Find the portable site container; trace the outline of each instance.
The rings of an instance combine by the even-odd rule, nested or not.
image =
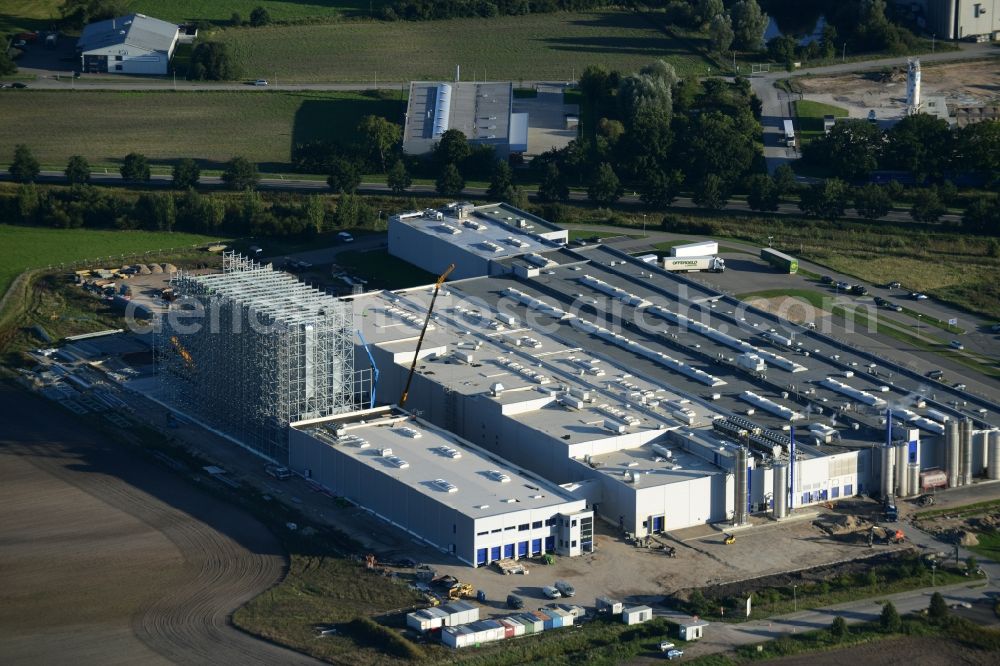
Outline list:
[[[407,614],[406,618],[407,626],[421,632],[425,632],[442,627],[447,614],[439,608],[427,608]]]
[[[505,627],[499,622],[495,620],[483,620],[469,625],[476,633],[478,640],[476,642],[481,643],[497,641],[505,639]]]
[[[439,609],[444,612],[446,616],[443,622],[443,626],[456,626],[470,623],[480,619],[480,608],[466,601],[458,600],[440,606]]]
[[[619,601],[611,599],[607,597],[598,597],[596,600],[597,611],[600,613],[606,613],[612,615],[616,615],[621,613],[623,608],[623,603]]]
[[[652,619],[652,609],[647,606],[641,605],[628,607],[623,609],[622,616],[623,622],[627,625],[637,624],[646,622]]]
[[[545,612],[553,616],[553,628],[559,628],[572,626],[574,622],[574,617],[572,613],[561,608],[554,607],[552,608],[546,608]]]
[[[504,638],[511,638],[516,635],[515,628],[516,623],[510,620],[501,617],[498,621],[504,628]]]
[[[552,616],[544,611],[538,610],[540,611],[533,611],[532,614],[536,616],[543,624],[543,630],[549,630],[553,628],[553,621]]]
[[[457,627],[444,627],[441,631],[441,639],[444,644],[453,648],[460,648],[469,645],[469,637],[473,632],[466,626],[459,626]]]
[[[511,623],[514,629],[514,636],[520,636],[524,635],[527,631],[526,623],[515,617],[507,617],[506,620]]]
[[[533,634],[543,630],[543,625],[539,619],[528,613],[516,615],[517,619],[525,624],[525,634]]]

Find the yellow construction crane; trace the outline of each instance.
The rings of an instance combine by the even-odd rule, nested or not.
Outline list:
[[[419,354],[422,344],[434,307],[441,285],[455,268],[455,264],[450,264],[446,270],[442,273],[436,281],[431,301],[418,340],[417,345],[404,390],[399,401],[399,407],[404,407],[406,403],[418,360]]]
[[[170,341],[185,362],[189,369],[194,369],[194,362],[192,356],[180,342],[177,336],[171,336]]]

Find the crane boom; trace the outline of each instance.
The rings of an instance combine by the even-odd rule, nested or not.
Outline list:
[[[428,326],[441,285],[455,268],[455,264],[450,264],[446,270],[442,273],[436,281],[432,297],[418,340],[417,345],[406,382],[405,387],[399,402],[399,407],[404,407],[407,400],[411,384],[415,371],[421,346]]]

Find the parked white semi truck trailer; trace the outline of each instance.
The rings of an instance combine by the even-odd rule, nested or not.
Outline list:
[[[704,256],[700,257],[662,257],[662,265],[664,269],[673,272],[695,272],[700,271],[720,273],[725,271],[725,261],[719,257],[713,256]]]

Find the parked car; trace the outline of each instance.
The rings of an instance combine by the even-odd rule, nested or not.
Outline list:
[[[927,300],[928,297],[926,295],[919,292],[913,292],[912,294],[911,292],[911,297],[915,300]]]
[[[850,292],[855,295],[859,295],[863,296],[868,294],[868,289],[863,285],[858,284],[850,286]]]
[[[660,648],[661,652],[667,652],[670,650],[675,648],[675,643],[665,640],[660,642]]]
[[[963,383],[956,383],[953,388],[957,390],[962,391],[966,390],[967,386]]]
[[[682,650],[675,649],[671,649],[666,653],[666,657],[668,660],[672,660],[681,658],[684,654]]]
[[[266,473],[276,479],[281,480],[286,480],[292,477],[292,472],[288,468],[274,465],[268,465],[265,469]]]
[[[560,593],[564,597],[573,597],[575,594],[575,588],[569,583],[565,581],[556,581],[554,586]]]
[[[513,594],[509,594],[506,601],[508,608],[516,610],[522,609],[524,606],[524,600],[520,597]]]
[[[823,284],[833,284],[834,282],[833,278],[831,276],[825,275],[820,278],[820,282]]]
[[[897,304],[892,303],[888,301],[885,305],[886,308],[896,312],[903,312],[903,307]]]
[[[350,243],[354,241],[354,237],[350,233],[341,231],[337,235],[337,239],[341,242],[346,243]]]
[[[13,42],[12,46],[15,48],[22,49],[26,49],[27,47],[27,43],[25,40],[21,39]]]
[[[835,287],[839,290],[847,291],[850,290],[850,286],[848,283],[841,281],[837,282],[836,281]]]
[[[944,372],[939,369],[934,370],[930,371],[926,374],[927,377],[932,379],[939,380],[944,376]]]
[[[556,587],[552,586],[545,586],[542,588],[542,592],[548,599],[556,599],[561,598],[562,594]]]
[[[873,300],[874,300],[874,303],[878,306],[884,306],[888,305],[888,302],[883,298],[879,296],[875,296]]]
[[[901,288],[901,283],[897,281],[892,281],[892,282],[887,283],[886,288],[891,289],[897,289]]]

